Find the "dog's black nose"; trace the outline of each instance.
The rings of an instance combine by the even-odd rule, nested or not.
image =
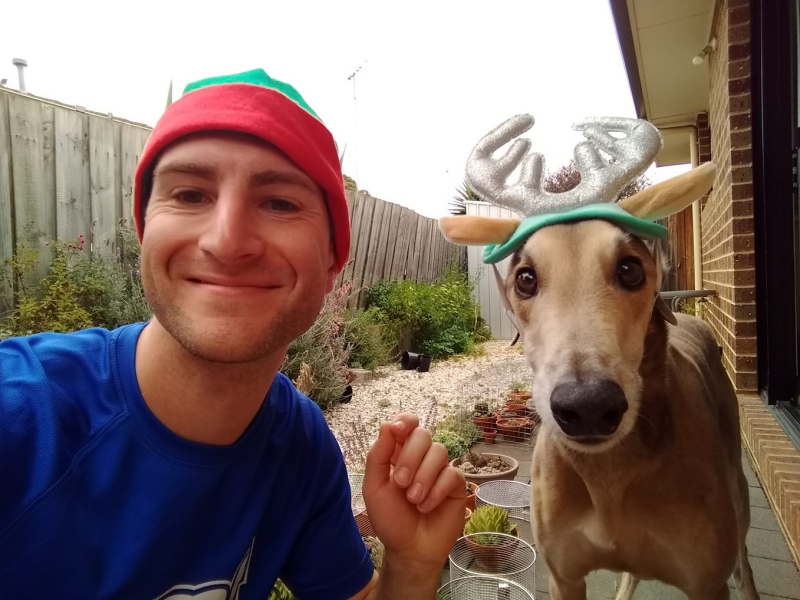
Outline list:
[[[623,390],[616,382],[605,379],[580,383],[576,382],[558,384],[552,392],[550,402],[553,415],[564,433],[572,437],[605,437],[615,433],[628,406]]]

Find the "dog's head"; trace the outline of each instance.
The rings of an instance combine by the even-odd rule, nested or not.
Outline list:
[[[631,431],[638,415],[644,385],[640,372],[648,329],[658,298],[664,266],[659,250],[641,240],[664,238],[668,230],[656,222],[684,209],[708,192],[716,176],[716,167],[710,162],[616,202],[622,190],[654,160],[662,147],[661,135],[652,124],[633,118],[589,118],[574,125],[587,139],[575,146],[575,162],[581,178],[577,187],[559,194],[543,190],[544,158],[535,152],[526,156],[531,141],[517,138],[504,155],[494,158],[493,153],[534,125],[531,115],[518,115],[502,123],[479,141],[468,158],[466,174],[469,185],[482,199],[525,216],[524,220],[463,215],[440,218],[440,228],[449,242],[484,246],[483,261],[491,264],[513,256],[503,290],[521,330],[526,355],[534,373],[533,400],[545,426],[568,446],[585,452],[600,451],[619,442]],[[519,165],[520,179],[510,186],[506,181]]]
[[[643,358],[645,341],[662,277],[662,256],[654,248],[616,226],[602,220],[588,220],[583,222],[546,227],[536,232],[514,253],[505,283],[505,292],[520,327],[526,357],[534,372],[532,400],[544,426],[574,449],[596,452],[614,444],[630,432],[636,420],[642,391],[642,380],[639,370]]]

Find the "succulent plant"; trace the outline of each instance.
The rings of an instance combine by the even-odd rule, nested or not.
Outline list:
[[[508,512],[504,509],[496,506],[489,505],[485,505],[477,508],[472,514],[464,529],[465,535],[488,533],[498,533],[510,535],[514,532],[516,526],[512,524],[509,520]],[[502,542],[500,537],[489,535],[477,535],[472,538],[474,542],[484,545],[494,545]]]

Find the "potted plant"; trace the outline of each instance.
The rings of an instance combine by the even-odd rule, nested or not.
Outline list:
[[[528,390],[528,386],[522,381],[515,381],[510,388],[508,396],[508,405],[522,405],[523,409],[527,406],[527,402],[532,396],[531,392]]]
[[[489,411],[488,403],[484,402],[479,402],[474,405],[474,410],[472,416],[472,420],[478,427],[483,428],[489,426],[493,427],[497,417]]]
[[[475,497],[477,490],[477,484],[467,481],[466,483],[467,495],[465,504],[467,508],[471,510],[475,510]]]
[[[473,511],[464,528],[465,542],[475,557],[477,564],[483,569],[490,572],[496,572],[504,568],[504,562],[508,560],[518,544],[518,531],[516,525],[510,522],[508,512],[500,507],[489,505],[484,505]]]
[[[450,465],[458,468],[463,472],[466,480],[480,485],[488,481],[499,480],[514,480],[520,467],[518,461],[509,456],[493,453],[480,453],[469,451],[463,456],[451,461]]]
[[[497,435],[497,430],[494,428],[490,428],[486,427],[482,429],[482,436],[484,443],[491,444],[495,443],[495,439]]]
[[[526,430],[530,431],[531,423],[530,419],[523,417],[513,417],[511,418],[506,418],[498,419],[496,426],[498,431],[507,439],[510,440],[520,441],[524,438]]]

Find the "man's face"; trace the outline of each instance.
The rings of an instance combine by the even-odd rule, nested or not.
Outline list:
[[[153,189],[147,207],[141,253],[142,285],[157,320],[178,343],[195,356],[210,361],[230,363],[248,362],[283,351],[290,342],[309,328],[319,314],[325,295],[332,289],[336,271],[329,221],[322,190],[280,151],[254,138],[236,134],[203,134],[185,138],[166,149],[156,165],[153,177]]]

